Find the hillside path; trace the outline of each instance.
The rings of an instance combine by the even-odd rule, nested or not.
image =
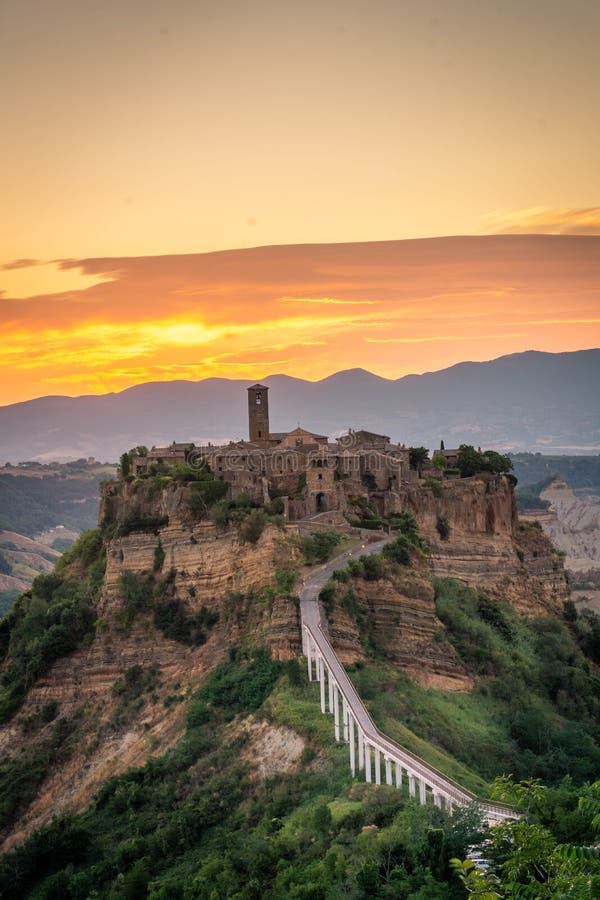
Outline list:
[[[327,635],[327,626],[322,617],[318,596],[328,580],[336,569],[344,568],[350,559],[380,552],[393,536],[370,543],[364,543],[341,554],[321,566],[305,578],[300,589],[301,626],[303,633],[303,648],[307,654],[312,678],[312,655],[317,661],[317,678],[321,683],[321,708],[325,712],[325,672],[329,683],[329,711],[335,713],[336,736],[341,733],[339,724],[338,693],[342,697],[344,708],[343,732],[345,741],[350,743],[351,766],[354,772],[355,761],[354,728],[357,728],[359,768],[363,768],[365,755],[368,760],[366,772],[367,780],[371,780],[371,749],[375,755],[375,782],[381,783],[380,754],[384,757],[386,783],[392,784],[392,763],[396,768],[396,786],[400,786],[404,771],[408,777],[410,796],[415,796],[415,780],[419,781],[420,803],[426,803],[428,789],[436,805],[440,805],[443,797],[447,809],[477,803],[490,822],[519,817],[514,810],[505,804],[483,800],[426,762],[379,731],[336,655]]]

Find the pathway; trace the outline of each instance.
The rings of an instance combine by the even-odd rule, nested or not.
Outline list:
[[[451,812],[454,806],[463,806],[476,802],[487,819],[494,822],[519,817],[512,808],[504,804],[481,799],[410,751],[395,742],[379,731],[336,655],[327,637],[318,600],[319,593],[335,570],[345,567],[350,559],[379,552],[391,538],[387,537],[373,543],[360,545],[339,555],[310,574],[302,584],[300,595],[303,651],[307,659],[309,680],[317,680],[320,684],[321,711],[333,714],[335,739],[349,745],[350,766],[353,776],[362,771],[367,782],[393,784],[400,789],[406,780],[410,796],[417,797],[422,804],[430,802]]]

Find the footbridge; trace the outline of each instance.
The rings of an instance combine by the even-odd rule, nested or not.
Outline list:
[[[307,661],[309,681],[316,680],[320,686],[320,701],[322,714],[332,714],[335,740],[348,744],[350,767],[353,777],[361,772],[368,783],[393,785],[400,789],[405,782],[408,786],[408,793],[422,804],[431,803],[450,812],[456,807],[477,803],[486,819],[493,823],[520,816],[515,810],[504,804],[481,799],[410,751],[383,734],[376,726],[329,642],[323,625],[318,595],[335,569],[345,566],[350,558],[379,552],[390,538],[367,545],[363,545],[336,557],[305,579],[300,594],[300,601],[302,633],[302,649]]]

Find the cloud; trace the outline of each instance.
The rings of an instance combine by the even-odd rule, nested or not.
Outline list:
[[[24,258],[10,261],[0,266],[0,270],[7,271],[16,270],[26,268],[34,267],[39,265],[43,265],[43,262],[33,259]]]
[[[495,211],[485,216],[489,223],[484,230],[488,234],[534,234],[577,235],[600,235],[600,207],[576,208],[564,208],[554,209],[543,207],[534,207],[518,210]]]
[[[5,274],[6,280],[31,274],[45,280],[46,291],[30,295],[8,293],[0,299],[0,328],[4,337],[0,362],[1,404],[46,393],[50,382],[58,393],[67,393],[70,385],[92,393],[122,389],[144,381],[186,377],[196,379],[221,375],[251,377],[280,371],[314,380],[357,364],[388,377],[444,367],[461,361],[468,345],[470,358],[486,359],[531,348],[554,351],[600,345],[597,292],[600,281],[600,237],[582,239],[539,236],[495,236],[360,244],[277,247],[175,256],[65,260]]]

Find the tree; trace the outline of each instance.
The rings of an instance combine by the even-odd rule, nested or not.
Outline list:
[[[423,464],[428,461],[429,453],[428,449],[422,446],[417,447],[409,447],[409,464],[411,469],[416,469],[418,473],[419,478],[422,477]]]
[[[131,471],[131,458],[129,452],[125,452],[121,455],[120,460],[119,471],[122,478],[127,478]]]
[[[489,853],[493,857],[495,872],[485,871],[470,860],[452,859],[451,864],[470,896],[486,900],[517,898],[590,898],[600,896],[600,854],[597,846],[582,847],[569,844],[559,844],[550,830],[539,824],[523,819],[519,821],[505,821],[490,829],[492,847]],[[500,776],[491,796],[510,801],[520,808],[532,812],[546,804],[546,790],[536,779],[514,783],[511,776]],[[600,831],[600,780],[585,790],[579,801],[579,810],[590,819],[592,829]]]
[[[508,455],[499,454],[495,451],[489,450],[483,454],[483,460],[485,461],[487,470],[494,474],[501,474],[510,471],[513,467],[512,461]]]
[[[456,467],[458,468],[462,477],[470,477],[482,471],[484,467],[482,456],[472,445],[461,444],[458,451]]]

